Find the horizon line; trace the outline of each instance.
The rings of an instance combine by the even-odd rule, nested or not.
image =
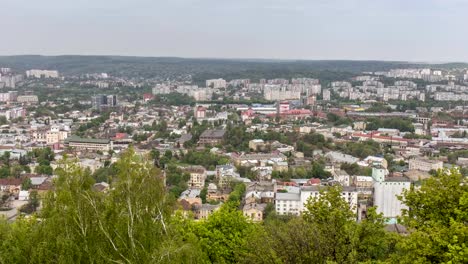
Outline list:
[[[453,63],[468,64],[468,62],[462,61],[446,61],[430,60],[426,61],[416,60],[400,60],[378,59],[306,59],[284,58],[257,58],[235,57],[203,57],[165,56],[143,55],[126,55],[104,54],[50,54],[46,55],[42,54],[18,54],[8,55],[0,54],[0,57],[18,57],[27,56],[50,57],[64,57],[68,56],[83,57],[117,57],[140,58],[167,58],[182,59],[205,60],[224,60],[259,61],[281,61],[285,62],[298,61],[344,61],[367,62],[381,62],[396,63],[419,64],[449,64]]]

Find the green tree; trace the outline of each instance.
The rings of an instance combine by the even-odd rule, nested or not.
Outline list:
[[[31,180],[30,178],[26,178],[22,181],[21,185],[21,189],[24,190],[29,190],[32,186]]]
[[[400,263],[468,263],[468,187],[466,177],[462,176],[456,169],[449,171],[439,171],[436,176],[423,181],[420,188],[415,188],[405,191],[401,199],[410,208],[403,211],[402,223],[408,227],[410,231],[410,235],[402,239],[397,248],[398,251],[395,257],[398,258]]]
[[[248,235],[252,232],[253,227],[237,208],[238,203],[234,202],[228,202],[222,206],[219,210],[215,212],[204,222],[198,223],[195,228],[195,233],[203,251],[211,263],[235,263],[239,262],[239,256],[245,254],[245,243],[246,245]]]

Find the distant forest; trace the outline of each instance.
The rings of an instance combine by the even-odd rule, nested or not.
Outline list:
[[[172,79],[182,75],[190,75],[195,83],[203,83],[205,79],[216,78],[224,78],[228,80],[239,78],[248,78],[256,81],[261,78],[283,78],[304,77],[319,78],[326,82],[332,80],[346,79],[358,73],[366,71],[382,71],[394,68],[428,67],[441,68],[468,67],[468,64],[459,63],[439,64],[434,65],[403,62],[373,61],[331,61],[323,60],[319,61],[295,60],[270,60],[248,59],[193,59],[169,57],[140,57],[118,56],[82,56],[74,55],[54,56],[21,55],[17,56],[0,56],[0,67],[10,67],[18,71],[24,71],[30,69],[50,69],[57,70],[64,75],[74,75],[105,72],[115,76],[134,78],[165,78]]]

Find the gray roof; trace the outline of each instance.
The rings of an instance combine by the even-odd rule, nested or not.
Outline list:
[[[205,130],[200,136],[200,138],[206,138],[204,137],[211,138],[223,138],[226,131],[225,130],[221,130],[207,129],[209,130]]]
[[[279,192],[275,194],[277,195],[276,196],[275,200],[289,200],[300,201],[300,193],[284,193]]]
[[[193,198],[200,197],[201,190],[199,189],[188,189],[181,193],[180,198],[180,199],[189,198]]]
[[[70,137],[69,136],[66,140],[65,138],[65,142],[70,142],[87,143],[91,143],[106,144],[110,143],[110,139],[100,139],[86,138],[82,138],[75,135],[74,135]]]
[[[410,182],[410,179],[406,177],[387,177],[386,179],[385,177],[385,182]]]

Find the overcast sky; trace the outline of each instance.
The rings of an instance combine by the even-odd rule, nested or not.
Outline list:
[[[468,61],[468,0],[0,0],[0,18],[1,24],[0,55],[29,54],[56,55],[66,54],[162,56],[195,57],[299,59],[356,59],[422,61],[440,62],[451,61]]]

